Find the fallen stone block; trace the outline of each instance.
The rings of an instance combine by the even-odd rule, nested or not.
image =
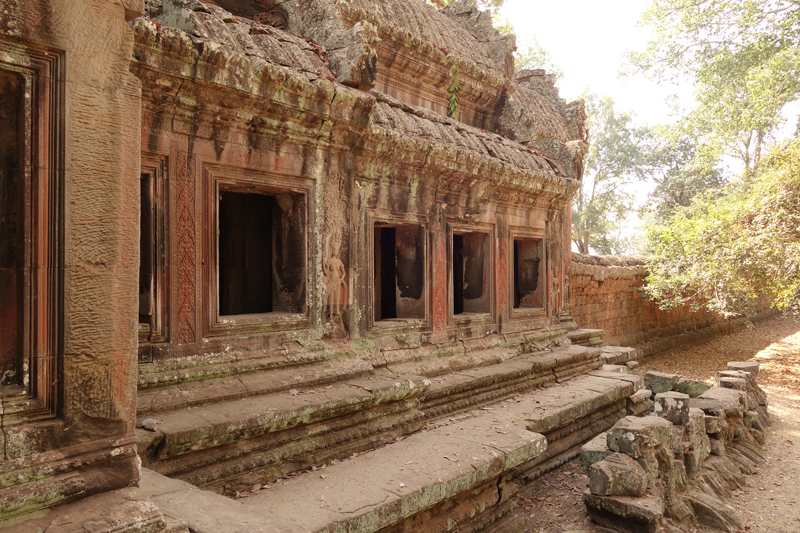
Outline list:
[[[657,533],[664,511],[663,499],[652,496],[648,496],[637,498],[621,496],[597,496],[586,490],[583,496],[584,502],[591,518],[600,525],[618,530],[624,533]]]
[[[748,390],[747,382],[745,379],[729,377],[720,377],[719,380],[719,387],[725,388],[744,391]]]
[[[592,494],[604,496],[628,496],[639,497],[644,495],[647,489],[647,475],[640,465],[633,459],[624,454],[614,453],[602,460],[591,465],[589,469],[589,487]]]
[[[653,400],[651,399],[653,395],[651,390],[645,389],[640,389],[626,400],[626,408],[629,415],[637,416],[652,409],[654,404]]]
[[[639,367],[640,365],[638,361],[628,361],[627,363],[626,361],[626,366],[631,370],[633,370]]]
[[[721,501],[707,494],[701,493],[694,493],[687,498],[692,506],[701,524],[716,528],[725,532],[733,532],[742,528],[742,522],[735,510]]]
[[[728,370],[742,371],[754,376],[758,375],[760,368],[760,364],[757,362],[728,362],[727,367]]]
[[[707,412],[705,408],[699,405],[692,405],[695,400],[717,400],[719,403],[718,407],[724,409],[726,416],[730,416],[741,417],[741,413],[746,410],[748,406],[748,402],[746,392],[742,391],[717,387],[711,387],[697,398],[690,402],[690,406],[700,408]]]
[[[704,419],[707,434],[716,434],[724,432],[728,428],[728,424],[726,418],[718,416],[712,416],[706,415]]]
[[[658,478],[659,470],[659,465],[655,449],[651,448],[646,448],[642,456],[636,459],[637,463],[642,467],[646,474],[647,478],[647,485],[648,489],[652,489],[656,486],[656,482]],[[664,445],[658,445],[663,449]]]
[[[675,390],[679,392],[687,395],[693,398],[697,397],[710,388],[710,385],[702,381],[685,378],[680,378],[675,386]]]
[[[604,346],[602,349],[601,360],[606,364],[617,365],[624,364],[629,361],[636,358],[636,352],[635,348],[614,346]]]
[[[610,450],[627,454],[635,459],[644,456],[648,450],[660,444],[671,445],[671,423],[665,419],[653,416],[639,417],[627,416],[615,424],[609,431],[607,437],[607,443]]]
[[[725,445],[721,440],[713,438],[710,439],[710,453],[713,455],[720,456],[724,455],[726,450]]]
[[[708,437],[706,432],[705,415],[702,410],[695,408],[690,408],[689,413],[689,420],[686,426],[685,435],[691,446],[696,448],[707,444]]]
[[[590,466],[595,463],[601,461],[614,453],[608,448],[607,441],[607,431],[599,434],[581,447],[580,459],[582,466],[582,470],[584,474],[588,475]]]
[[[624,365],[603,364],[601,368],[602,371],[614,373],[626,374],[630,373],[628,367]]]
[[[671,429],[672,431],[672,448],[673,454],[677,457],[683,457],[684,454],[690,447],[688,440],[684,438],[685,428],[684,426],[679,426],[673,425]]]
[[[677,383],[680,378],[680,376],[673,374],[669,374],[652,371],[648,371],[645,375],[644,380],[644,387],[652,391],[654,394],[671,391]]]
[[[745,380],[747,383],[746,390],[750,399],[751,408],[757,405],[767,405],[768,401],[766,393],[758,384],[755,379],[754,375],[743,371],[733,370],[727,370],[716,373],[716,377],[717,381],[722,378],[737,378]],[[736,387],[727,387],[730,388],[738,388]]]
[[[655,415],[665,419],[676,425],[685,425],[689,419],[689,396],[682,393],[671,391],[660,393],[655,394],[653,410]]]
[[[675,503],[667,508],[665,514],[669,516],[671,522],[679,526],[678,531],[689,531],[696,525],[696,520],[692,506],[690,504],[685,497],[679,497]]]

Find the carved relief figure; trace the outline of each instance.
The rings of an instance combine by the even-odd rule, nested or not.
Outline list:
[[[348,287],[346,281],[346,271],[343,262],[339,259],[340,244],[334,236],[328,238],[326,245],[326,257],[323,263],[323,275],[325,283],[326,305],[330,318],[332,319],[341,315],[342,308],[348,303]]]

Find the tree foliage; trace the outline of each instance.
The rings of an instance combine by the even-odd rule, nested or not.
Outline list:
[[[725,183],[724,173],[718,168],[715,155],[708,152],[695,136],[679,128],[659,126],[648,131],[645,149],[645,164],[648,169],[649,176],[656,185],[650,193],[648,200],[641,210],[642,214],[649,215],[657,222],[664,222],[670,218],[678,207],[688,207],[695,196],[704,192],[708,198]]]
[[[563,78],[563,72],[561,68],[555,64],[550,53],[539,43],[535,36],[526,39],[518,48],[514,55],[515,63],[515,69],[518,71],[525,69],[543,69],[549,73],[555,75],[557,80]],[[510,27],[513,32],[513,26],[507,23]]]
[[[778,307],[797,311],[800,307],[800,141],[796,140],[777,148],[767,156],[758,175],[729,184],[721,195],[712,199],[705,195],[698,195],[688,207],[679,208],[671,219],[664,224],[651,227],[648,234],[652,255],[648,261],[649,274],[645,291],[665,309],[687,304],[695,308],[705,307],[724,316],[744,314],[753,309],[756,298],[764,294]]]
[[[705,142],[718,148],[721,152],[740,160],[748,173],[757,171],[765,147],[776,130],[785,121],[781,110],[800,95],[800,4],[797,0],[653,0],[642,21],[653,28],[655,35],[644,52],[631,54],[630,59],[636,69],[658,79],[684,83],[687,79],[695,84],[695,95],[698,105],[685,119],[699,131],[707,132]]]
[[[613,99],[585,92],[582,96],[585,102],[590,148],[585,160],[585,171],[581,187],[573,200],[572,221],[572,239],[579,252],[588,254],[592,250],[602,254],[616,254],[626,252],[620,231],[633,206],[633,195],[625,189],[632,181],[645,177],[644,155],[642,150],[646,132],[644,128],[634,126],[631,113],[615,111]]]

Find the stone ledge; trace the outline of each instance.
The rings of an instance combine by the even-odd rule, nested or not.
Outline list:
[[[144,465],[160,473],[216,492],[227,492],[273,481],[290,472],[306,469],[383,445],[387,442],[421,429],[425,421],[500,400],[540,387],[545,387],[600,366],[599,349],[574,346],[555,351],[518,355],[496,364],[487,364],[509,356],[493,348],[470,352],[471,365],[482,365],[429,379],[418,375],[401,376],[386,369],[340,380],[328,385],[324,381],[311,389],[307,387],[233,399],[229,401],[189,406],[175,412],[152,415],[156,431],[137,430],[140,454]],[[607,385],[633,379],[616,375],[612,381],[593,378],[595,385],[606,383],[592,393],[597,407],[606,405],[598,399],[612,389]],[[171,399],[166,403],[181,404],[180,399]],[[203,390],[196,385],[192,385],[192,393]],[[163,394],[181,394],[177,389]],[[403,368],[416,369],[406,363]]]
[[[160,510],[154,502],[144,497],[138,488],[125,488],[88,497],[76,502],[62,505],[45,512],[44,516],[23,522],[14,526],[13,531],[17,533],[58,533],[89,532],[128,533],[189,533],[184,524],[165,518]]]
[[[466,493],[474,504],[455,506],[447,521],[463,523],[496,505],[502,497],[502,475],[543,452],[546,446],[544,437],[512,424],[506,413],[499,417],[497,412],[479,411],[476,415],[412,435],[401,441],[318,471],[290,478],[286,484],[276,484],[245,499],[232,500],[146,470],[142,474],[141,489],[156,502],[167,515],[184,520],[195,533],[337,531],[344,527],[349,531],[374,531],[403,522]]]

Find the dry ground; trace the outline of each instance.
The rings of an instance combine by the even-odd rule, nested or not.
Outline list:
[[[766,461],[758,474],[749,477],[747,486],[738,491],[726,502],[741,513],[745,527],[742,531],[749,533],[800,533],[800,321],[789,318],[775,318],[739,332],[690,349],[672,351],[650,359],[641,368],[642,373],[648,369],[680,374],[692,378],[711,381],[715,372],[726,368],[727,362],[752,360],[761,362],[761,371],[757,379],[770,397],[769,411],[774,425],[769,434],[765,447]],[[529,533],[559,533],[585,525],[590,526],[580,494],[587,484],[587,478],[582,474],[578,460],[574,460],[542,477],[520,493],[520,512],[526,516]],[[697,533],[711,533],[712,529],[700,527]]]

